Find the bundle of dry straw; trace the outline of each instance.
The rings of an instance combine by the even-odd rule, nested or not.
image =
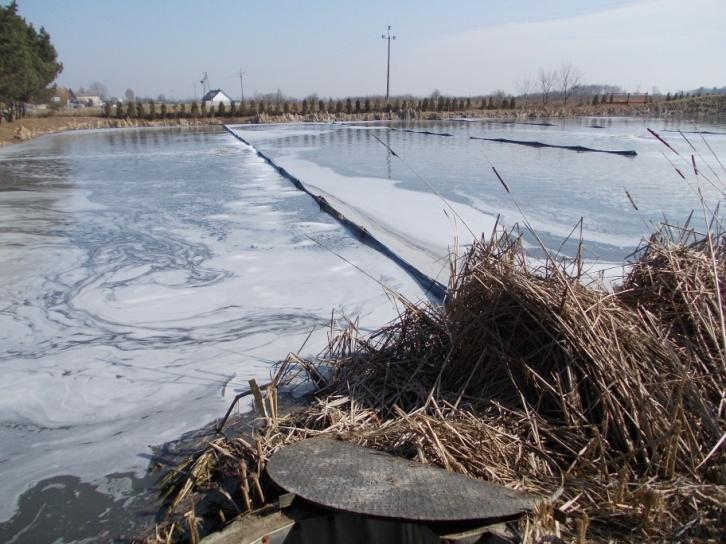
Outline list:
[[[621,287],[613,291],[584,285],[579,276],[550,259],[542,266],[525,257],[518,231],[502,233],[475,244],[460,262],[443,306],[403,302],[404,310],[395,322],[364,338],[351,325],[332,338],[327,350],[312,362],[291,357],[280,368],[274,383],[280,387],[302,369],[317,385],[314,402],[287,417],[270,418],[252,439],[221,438],[167,480],[176,507],[210,486],[224,496],[211,511],[193,513],[160,536],[195,540],[200,517],[205,532],[237,512],[253,510],[280,492],[265,478],[264,467],[270,454],[287,443],[323,433],[479,478],[540,494],[545,500],[542,508],[519,524],[523,541],[540,541],[549,534],[572,540],[642,540],[646,538],[718,538],[724,531],[726,492],[724,399],[726,338],[723,301],[726,294],[726,236],[711,229],[706,235],[665,227],[644,243]]]

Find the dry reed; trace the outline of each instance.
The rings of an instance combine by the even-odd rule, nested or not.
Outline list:
[[[395,322],[363,338],[351,324],[332,337],[324,354],[310,362],[291,355],[280,367],[273,383],[279,387],[306,374],[316,387],[315,398],[306,408],[286,416],[275,415],[273,396],[268,394],[272,414],[251,439],[223,436],[166,478],[173,512],[186,509],[191,497],[209,496],[210,489],[221,496],[208,510],[191,515],[193,531],[172,516],[163,533],[150,536],[148,541],[195,540],[197,532],[213,530],[234,515],[263,506],[280,492],[265,476],[265,462],[277,448],[307,437],[325,434],[543,496],[542,506],[518,524],[522,541],[539,542],[557,536],[573,541],[668,539],[718,539],[725,532],[726,474],[723,449],[726,334],[723,303],[726,292],[726,236],[714,227],[700,236],[692,230],[664,227],[644,243],[621,286],[613,292],[583,283],[578,274],[551,259],[541,266],[526,258],[516,230],[475,243],[467,255],[451,267],[456,273],[443,306],[403,302],[404,310]],[[206,520],[200,529],[197,515]]]

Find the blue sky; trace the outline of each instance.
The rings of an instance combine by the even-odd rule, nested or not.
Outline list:
[[[48,30],[65,67],[58,83],[75,87],[99,80],[108,86],[112,94],[121,95],[128,86],[141,95],[191,97],[203,71],[208,72],[212,87],[221,87],[234,97],[239,95],[238,69],[245,70],[245,95],[279,90],[294,97],[317,93],[323,97],[385,93],[386,43],[380,38],[389,23],[398,39],[392,45],[391,92],[424,95],[436,89],[448,94],[484,94],[499,89],[514,92],[523,76],[571,62],[584,72],[586,83],[616,83],[634,91],[658,87],[663,90],[726,85],[726,71],[723,60],[726,49],[726,0],[600,0],[378,1],[361,2],[331,1],[270,1],[128,0],[121,2],[89,0],[19,0],[20,13],[29,21]]]

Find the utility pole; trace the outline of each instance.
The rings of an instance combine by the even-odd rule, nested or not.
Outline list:
[[[392,26],[388,25],[387,35],[382,35],[382,39],[387,39],[387,74],[386,97],[386,104],[389,100],[390,84],[390,56],[391,40],[395,40],[397,36],[391,36],[391,27]]]
[[[240,102],[244,104],[244,94],[243,79],[244,73],[241,68],[238,75],[239,75],[240,80],[241,94]]]

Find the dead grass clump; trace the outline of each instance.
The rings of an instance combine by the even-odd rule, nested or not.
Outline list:
[[[706,392],[712,405],[718,406],[722,398],[724,385],[723,378],[726,365],[726,331],[724,327],[724,301],[726,297],[726,237],[720,232],[710,232],[705,236],[698,236],[692,230],[663,226],[637,253],[637,258],[623,283],[621,298],[632,305],[652,313],[665,327],[669,337],[692,376],[700,382],[699,387]],[[711,419],[716,419],[718,414],[711,414]]]
[[[662,230],[645,243],[622,287],[613,292],[582,284],[580,276],[550,259],[540,265],[525,257],[519,235],[512,231],[475,244],[460,263],[443,306],[415,305],[401,299],[404,309],[396,321],[364,338],[351,325],[331,339],[328,349],[316,361],[302,361],[292,356],[280,368],[273,384],[280,387],[302,370],[317,386],[316,399],[304,409],[286,417],[276,417],[272,393],[268,415],[252,442],[239,438],[220,438],[168,479],[175,505],[228,478],[235,486],[224,488],[230,503],[243,512],[260,506],[280,492],[263,476],[266,461],[277,448],[306,437],[326,434],[486,480],[537,493],[545,499],[543,506],[519,525],[524,541],[537,541],[550,534],[573,540],[716,539],[724,532],[726,497],[723,444],[726,428],[723,410],[725,381],[723,295],[726,265],[725,236],[720,232],[699,236],[690,231],[677,241]],[[189,528],[177,534],[192,539]]]

